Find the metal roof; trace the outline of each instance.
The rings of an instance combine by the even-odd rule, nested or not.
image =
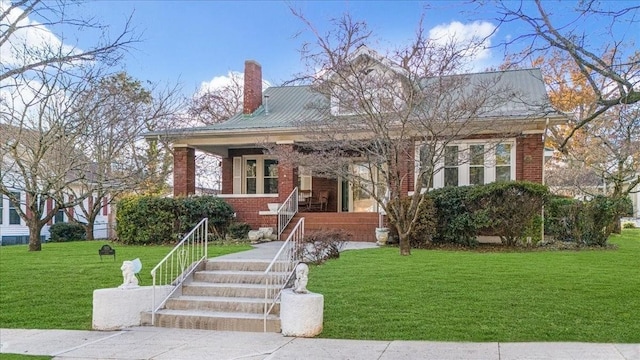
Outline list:
[[[321,117],[323,112],[309,105],[321,103],[329,107],[329,100],[324,96],[312,91],[311,86],[292,86],[270,87],[263,92],[263,104],[252,114],[238,114],[221,123],[208,126],[180,129],[168,132],[182,135],[213,132],[220,131],[236,133],[244,130],[248,131],[271,130],[275,131],[294,128],[302,121],[312,121]],[[463,77],[469,85],[461,90],[453,98],[479,90],[474,85],[490,83],[508,90],[504,95],[505,99],[497,106],[484,112],[479,118],[500,117],[507,119],[521,119],[530,121],[534,117],[542,118],[549,115],[560,115],[550,104],[540,70],[536,69],[516,70],[488,72],[453,76]],[[426,78],[421,81],[421,86],[427,88],[436,78]],[[157,134],[149,132],[148,136]]]

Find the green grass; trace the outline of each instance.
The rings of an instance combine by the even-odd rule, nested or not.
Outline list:
[[[107,241],[86,241],[63,243],[44,243],[40,252],[29,252],[26,245],[4,246],[0,248],[0,328],[71,329],[91,329],[93,289],[118,287],[122,282],[122,274],[120,267],[123,261],[140,257],[143,267],[140,276],[142,285],[152,285],[150,271],[172,248],[165,246],[130,246],[111,244],[116,251],[116,262],[110,255],[100,260],[98,250]],[[250,249],[248,245],[232,245],[230,246],[209,246],[209,257]]]
[[[600,250],[488,253],[469,251],[431,250],[413,250],[410,257],[400,257],[396,248],[386,248],[344,252],[340,259],[312,268],[309,278],[309,289],[324,295],[324,330],[320,337],[353,339],[467,341],[563,341],[640,343],[640,230],[624,230],[621,236],[611,237],[611,243],[619,245],[617,250]]]
[[[14,354],[0,353],[0,359],[5,360],[48,360],[53,358],[49,356],[25,355],[19,354]]]

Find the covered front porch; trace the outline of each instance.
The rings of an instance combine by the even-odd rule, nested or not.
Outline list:
[[[378,203],[370,196],[371,184],[349,182],[341,179],[333,179],[314,175],[303,167],[298,167],[267,154],[264,148],[245,148],[239,149],[227,148],[221,162],[222,183],[220,196],[233,207],[237,221],[248,223],[252,229],[271,227],[277,232],[279,221],[277,209],[291,198],[295,191],[295,223],[299,217],[304,216],[306,230],[329,228],[345,230],[352,234],[352,241],[375,241],[375,228],[379,226]],[[191,147],[175,147],[174,152],[174,195],[183,196],[195,193],[195,149]],[[354,164],[354,171],[358,171],[358,165]]]

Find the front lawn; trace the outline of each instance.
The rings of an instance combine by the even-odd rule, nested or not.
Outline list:
[[[69,329],[91,329],[93,290],[101,288],[110,288],[119,286],[123,280],[120,268],[122,261],[140,258],[144,268],[140,271],[141,285],[152,285],[150,270],[173,248],[168,246],[130,246],[115,244],[110,244],[116,251],[116,261],[110,256],[104,256],[101,262],[98,252],[101,246],[109,243],[105,241],[84,241],[64,243],[44,243],[40,252],[29,252],[26,245],[0,246],[0,328]],[[247,245],[212,246],[209,247],[209,257],[250,249]]]
[[[340,259],[312,268],[309,278],[309,290],[324,295],[324,330],[320,337],[353,339],[467,341],[571,341],[640,343],[640,230],[623,230],[623,235],[611,237],[610,242],[619,246],[617,250],[599,250],[491,253],[470,251],[434,250],[413,250],[410,257],[399,257],[397,248],[390,248],[350,251],[343,253]]]

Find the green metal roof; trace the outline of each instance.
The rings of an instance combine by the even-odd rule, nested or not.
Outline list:
[[[312,121],[321,117],[323,112],[309,105],[321,103],[329,109],[329,100],[324,96],[313,92],[310,86],[282,86],[267,88],[263,93],[263,104],[252,114],[238,114],[221,123],[208,126],[180,129],[168,132],[182,135],[213,132],[218,131],[231,132],[269,130],[275,131],[296,128],[301,121]],[[529,121],[535,117],[542,118],[549,115],[559,115],[550,105],[541,73],[539,69],[516,70],[491,72],[462,75],[470,86],[461,93],[477,91],[472,84],[478,84],[484,82],[493,83],[497,86],[509,89],[509,93],[504,95],[508,99],[499,106],[484,113],[479,119],[487,117],[501,117],[507,119]],[[422,87],[427,87],[433,79],[424,79],[421,83]],[[157,135],[156,133],[150,133],[146,136]]]

